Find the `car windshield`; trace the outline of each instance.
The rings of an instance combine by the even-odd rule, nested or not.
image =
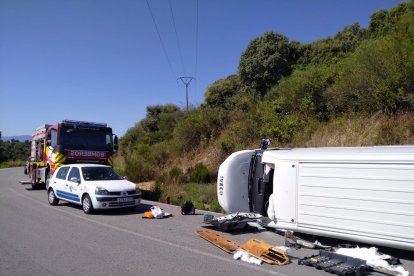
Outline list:
[[[85,181],[110,180],[122,180],[123,178],[119,175],[110,167],[84,167],[80,170],[82,170],[82,175]]]

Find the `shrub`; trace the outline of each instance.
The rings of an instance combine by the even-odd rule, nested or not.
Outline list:
[[[225,213],[224,212],[224,210],[220,205],[218,201],[218,198],[216,197],[211,201],[210,205],[209,210],[213,212]]]
[[[277,104],[277,108],[276,112],[288,114],[296,113],[308,117],[313,117],[324,121],[327,117],[326,99],[324,97],[325,91],[333,84],[336,76],[336,66],[308,66],[306,70],[296,70],[291,76],[280,81],[279,85],[273,87],[266,98],[268,100],[272,100]]]
[[[289,143],[293,140],[296,135],[300,135],[300,132],[303,128],[305,124],[305,117],[295,114],[291,114],[287,111],[283,109],[279,109],[279,106],[277,102],[273,102],[263,105],[264,112],[260,129],[259,130],[260,137],[270,137],[274,141],[283,144]]]
[[[173,144],[177,154],[193,151],[199,147],[204,147],[208,145],[212,139],[214,141],[221,131],[223,124],[224,126],[225,117],[223,111],[219,109],[203,108],[198,110],[188,113],[186,117],[177,123],[176,127],[174,129],[174,139]]]
[[[0,168],[7,168],[16,167],[25,166],[25,161],[17,160],[10,160],[0,163]]]
[[[210,180],[210,174],[208,169],[202,163],[198,163],[194,168],[190,170],[190,182],[203,183],[208,183]]]
[[[243,112],[237,111],[232,112],[229,116],[229,122],[217,140],[215,144],[216,148],[220,150],[223,156],[226,156],[235,151],[243,149],[248,146],[255,142],[260,138],[260,133],[261,115],[261,107],[254,107],[251,109]]]
[[[125,164],[125,169],[124,171],[128,178],[133,182],[140,182],[153,180],[155,175],[155,170],[154,166],[153,166],[144,159],[137,154],[138,153],[133,152],[126,157]]]
[[[337,81],[328,94],[328,107],[331,113],[336,114],[343,112],[355,112],[359,113],[372,114],[379,111],[390,114],[397,112],[414,110],[414,97],[412,92],[414,85],[413,75],[414,69],[414,44],[402,34],[397,38],[389,36],[369,41],[363,44],[353,56],[343,62],[340,74]]]

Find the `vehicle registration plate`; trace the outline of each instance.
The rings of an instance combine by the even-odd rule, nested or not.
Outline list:
[[[133,198],[131,197],[127,197],[123,198],[118,198],[117,201],[120,202],[128,202],[133,201]]]

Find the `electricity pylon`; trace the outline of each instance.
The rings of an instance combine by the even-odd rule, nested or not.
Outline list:
[[[186,110],[188,113],[188,87],[190,83],[193,79],[196,79],[193,77],[179,77],[176,81],[181,80],[182,82],[186,87]]]

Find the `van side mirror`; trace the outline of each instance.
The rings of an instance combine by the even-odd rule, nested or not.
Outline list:
[[[113,147],[114,151],[117,151],[118,149],[118,139],[117,135],[114,135],[114,143]]]

